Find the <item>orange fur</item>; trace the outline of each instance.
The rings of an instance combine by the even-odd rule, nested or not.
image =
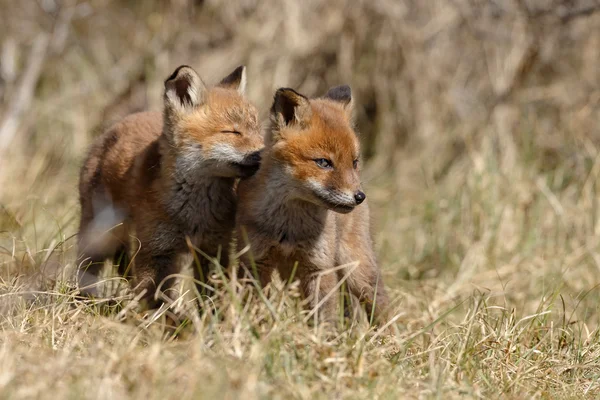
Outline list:
[[[281,89],[277,91],[272,109],[272,126],[268,133],[260,170],[251,178],[241,182],[238,188],[239,213],[237,218],[238,244],[241,250],[245,245],[245,230],[251,251],[241,257],[241,270],[252,271],[251,263],[253,259],[263,285],[269,284],[273,270],[277,270],[284,280],[289,279],[295,262],[299,262],[296,275],[300,280],[302,290],[313,308],[322,303],[319,312],[324,319],[334,318],[338,296],[334,294],[324,301],[325,296],[336,287],[341,277],[348,274],[347,285],[349,292],[366,304],[368,313],[374,307],[374,317],[381,320],[388,305],[388,299],[374,253],[369,224],[369,212],[359,177],[359,141],[352,127],[352,102],[349,86],[333,87],[323,98],[308,99],[290,89]],[[326,275],[325,271],[343,265],[343,269]]]
[[[143,298],[153,304],[157,285],[169,275],[179,272],[180,258],[189,258],[185,237],[189,237],[192,243],[210,256],[216,257],[220,250],[222,264],[227,266],[229,246],[235,219],[236,201],[234,186],[237,178],[253,174],[258,168],[263,140],[260,130],[257,111],[243,96],[246,70],[241,66],[214,87],[206,87],[194,70],[183,65],[165,82],[164,113],[147,112],[130,115],[109,129],[95,141],[81,170],[80,186],[81,218],[79,234],[79,250],[83,261],[79,277],[81,287],[95,283],[98,271],[105,259],[115,257],[120,253],[130,256],[130,235],[135,235],[141,246],[132,266],[137,291],[146,293]],[[195,271],[198,280],[208,272],[208,262],[202,258],[202,271]],[[119,270],[123,273],[128,261],[122,259]],[[171,280],[164,282],[164,290],[170,287]],[[95,294],[94,289],[87,289],[87,294]]]

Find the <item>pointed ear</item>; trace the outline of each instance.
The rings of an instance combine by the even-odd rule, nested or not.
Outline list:
[[[271,109],[271,113],[275,123],[280,127],[296,125],[303,127],[307,125],[310,120],[312,113],[311,105],[306,97],[289,88],[281,88],[276,91],[273,104]]]
[[[218,86],[224,87],[230,89],[237,90],[240,95],[244,95],[246,86],[246,66],[239,66],[230,74],[221,80]]]
[[[165,106],[180,112],[184,112],[189,111],[204,103],[207,89],[205,85],[197,73],[189,66],[184,65],[177,68],[169,78],[165,82]]]
[[[349,118],[352,119],[353,109],[353,101],[351,92],[351,88],[347,85],[340,85],[332,88],[328,90],[324,97],[331,100],[341,104],[346,112]]]

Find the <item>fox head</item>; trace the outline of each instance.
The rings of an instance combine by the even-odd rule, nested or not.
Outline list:
[[[258,168],[260,161],[260,151],[264,144],[259,122],[257,109],[245,99],[244,94],[246,83],[246,71],[244,66],[240,66],[213,87],[207,87],[197,73],[190,66],[179,66],[165,82],[164,101],[164,135],[167,139],[170,152],[179,170],[186,174],[196,174],[200,167],[204,176],[235,177],[244,177],[252,175]]]
[[[286,175],[284,181],[292,183],[294,196],[340,213],[348,213],[364,201],[366,197],[361,188],[359,173],[359,158],[360,152],[359,141],[352,125],[352,117],[353,105],[350,87],[345,85],[332,88],[321,98],[309,99],[289,88],[281,88],[276,92],[271,110],[272,125],[267,140],[270,161],[279,167],[279,171]]]

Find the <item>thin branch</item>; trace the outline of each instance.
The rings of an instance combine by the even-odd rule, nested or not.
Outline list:
[[[600,2],[597,2],[591,5],[583,7],[553,7],[553,8],[531,11],[523,0],[516,0],[522,10],[526,11],[528,18],[532,20],[543,18],[551,16],[558,17],[562,23],[567,23],[575,19],[582,17],[586,17],[600,11]]]
[[[19,127],[22,116],[25,111],[29,109],[37,83],[39,79],[48,50],[49,38],[47,34],[41,33],[35,39],[29,54],[26,68],[16,94],[0,124],[0,158],[4,154],[5,150],[9,147]]]
[[[582,17],[589,16],[600,10],[600,4],[596,4],[587,7],[583,7],[578,9],[572,9],[557,13],[564,24],[565,23],[577,18]]]

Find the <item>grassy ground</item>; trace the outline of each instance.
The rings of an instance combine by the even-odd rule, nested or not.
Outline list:
[[[2,301],[0,391],[10,398],[50,397],[73,398],[258,398],[265,397],[328,398],[333,395],[343,398],[453,397],[566,398],[596,397],[599,393],[600,351],[598,325],[598,237],[591,216],[595,211],[597,166],[592,166],[586,176],[568,178],[569,170],[541,175],[523,163],[516,164],[509,177],[501,173],[493,161],[477,164],[484,154],[475,153],[456,174],[460,185],[438,185],[415,194],[389,192],[383,177],[373,179],[368,186],[376,213],[376,234],[381,264],[398,312],[391,333],[368,328],[366,321],[336,333],[319,331],[305,323],[295,288],[272,291],[266,303],[253,293],[248,304],[222,287],[219,295],[205,302],[212,313],[189,313],[189,324],[175,340],[164,327],[164,317],[149,320],[128,309],[116,310],[76,299],[75,293],[59,279],[41,286],[10,274],[4,276],[0,288]],[[62,223],[75,217],[77,211],[70,211],[54,224],[35,222],[35,214],[52,213],[31,199],[31,236],[13,237],[5,233],[2,247],[4,268],[36,270],[74,262],[71,254],[73,223]]]
[[[554,18],[536,10],[528,25],[509,5],[479,13],[462,2],[360,1],[314,1],[303,11],[290,2],[240,2],[234,6],[217,0],[202,2],[72,2],[57,8],[53,2],[8,2],[0,16],[0,137],[11,131],[10,146],[0,145],[0,398],[143,398],[148,399],[211,398],[596,398],[600,396],[600,228],[599,201],[600,165],[598,43],[599,15],[568,13]],[[339,330],[320,330],[308,324],[295,287],[274,287],[263,300],[253,291],[239,294],[216,273],[217,295],[203,299],[205,312],[195,312],[184,299],[171,306],[188,318],[175,335],[167,322],[172,309],[148,317],[129,307],[80,300],[71,283],[78,209],[76,184],[79,165],[90,139],[109,120],[140,108],[160,108],[161,82],[178,63],[192,63],[210,83],[241,62],[249,65],[249,97],[266,113],[276,85],[289,85],[313,95],[344,80],[353,84],[358,106],[358,121],[368,158],[364,181],[374,215],[373,230],[385,282],[394,301],[395,317],[386,330],[369,327],[363,317]],[[16,115],[16,130],[5,123]],[[34,84],[23,84],[28,70]]]

